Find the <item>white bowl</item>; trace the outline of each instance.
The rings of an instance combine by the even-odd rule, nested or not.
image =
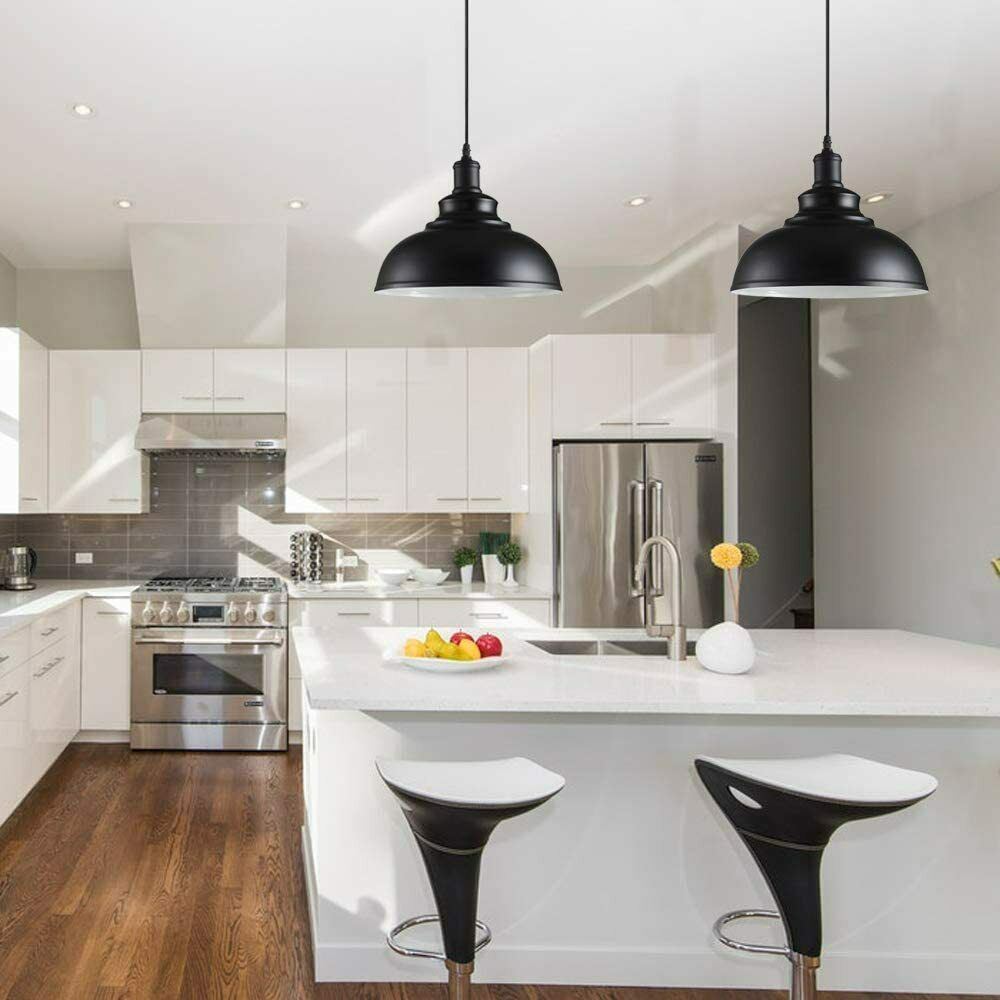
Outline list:
[[[419,583],[431,585],[436,585],[444,581],[448,576],[448,572],[444,570],[436,568],[416,568],[412,571],[414,577]]]
[[[410,573],[410,569],[400,568],[383,568],[377,570],[379,578],[387,585],[395,587],[403,583],[408,577]]]

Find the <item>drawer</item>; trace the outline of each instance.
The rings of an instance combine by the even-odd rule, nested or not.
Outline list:
[[[21,722],[27,718],[28,704],[28,687],[29,669],[26,663],[22,664],[6,673],[0,681],[0,727],[16,722]],[[4,735],[0,742],[5,745],[9,742]],[[0,728],[0,733],[7,733],[4,729]]]
[[[13,633],[8,634],[0,638],[0,678],[15,668],[20,666],[26,662],[30,654],[30,624]]]
[[[73,616],[79,614],[79,604],[75,602],[67,606],[44,615],[32,622],[30,629],[31,652],[33,656],[73,632]]]
[[[23,663],[6,672],[0,679],[0,825],[8,818],[30,788],[29,769],[30,738],[29,733],[29,699],[30,677],[28,663]]]
[[[544,599],[512,600],[495,600],[458,599],[454,600],[419,600],[419,624],[423,626],[469,626],[484,629],[495,627],[536,627],[549,625],[549,601]]]
[[[319,599],[315,600],[301,600],[293,602],[292,623],[307,626],[351,625],[366,626],[414,626],[418,624],[417,600],[345,599]]]

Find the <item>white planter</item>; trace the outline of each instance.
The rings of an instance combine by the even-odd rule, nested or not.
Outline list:
[[[487,586],[495,586],[501,583],[503,578],[503,567],[500,563],[498,557],[494,554],[487,555],[485,554],[481,556],[483,569],[484,579]]]
[[[471,564],[460,567],[460,577],[462,585],[470,585],[472,582],[474,566]]]
[[[724,674],[741,674],[750,670],[754,663],[756,654],[752,639],[748,631],[736,623],[727,621],[716,625],[705,631],[696,642],[696,658],[703,667],[711,671]]]
[[[514,576],[514,572],[515,568],[514,564],[509,564],[506,568],[506,575],[503,581],[502,586],[509,589],[515,589],[519,587],[519,585]]]

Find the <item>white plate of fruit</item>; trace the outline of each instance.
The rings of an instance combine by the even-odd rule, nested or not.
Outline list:
[[[418,669],[443,673],[456,673],[491,669],[507,661],[511,658],[504,655],[502,641],[490,632],[476,637],[465,631],[455,631],[447,641],[436,629],[430,629],[423,639],[409,638],[401,651],[389,657],[392,662],[401,662]]]

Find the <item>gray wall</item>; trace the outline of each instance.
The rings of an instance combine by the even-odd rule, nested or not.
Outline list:
[[[763,554],[758,565],[744,573],[741,592],[741,622],[748,627],[792,627],[793,617],[787,610],[793,602],[800,606],[802,586],[813,576],[812,492],[810,371],[812,362],[808,301],[764,298],[742,306],[739,312],[739,540],[753,542]]]
[[[17,312],[16,308],[17,300],[17,272],[7,259],[0,254],[0,326],[9,327],[16,325]]]
[[[897,627],[962,639],[1000,644],[1000,584],[988,562],[1000,552],[1000,463],[997,459],[1000,424],[1000,191],[934,217],[903,234],[917,252],[926,271],[931,294],[917,298],[827,303],[816,309],[817,356],[814,377],[814,437],[817,625]]]

